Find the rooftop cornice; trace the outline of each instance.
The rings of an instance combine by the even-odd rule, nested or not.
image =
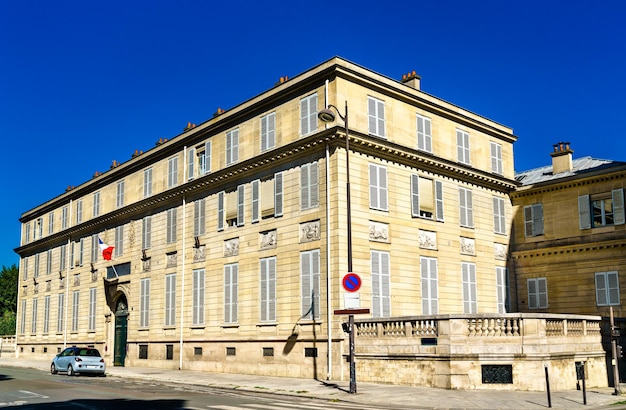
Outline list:
[[[561,179],[548,181],[526,186],[520,186],[516,191],[511,193],[512,199],[526,197],[549,192],[561,191],[563,190],[616,180],[622,180],[626,179],[626,168],[622,166],[617,169],[608,168],[601,171],[580,175],[574,175]]]

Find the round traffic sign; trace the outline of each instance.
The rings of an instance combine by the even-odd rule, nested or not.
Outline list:
[[[360,278],[357,274],[350,272],[343,277],[342,284],[344,289],[349,292],[355,292],[359,290],[361,286],[361,282],[362,283]]]

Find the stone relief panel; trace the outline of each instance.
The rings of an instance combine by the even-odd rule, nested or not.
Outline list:
[[[178,266],[177,265],[177,253],[175,252],[170,253],[166,254],[166,268]]]
[[[373,241],[384,242],[388,242],[389,234],[389,229],[388,224],[378,222],[370,221],[369,224],[369,239]]]
[[[436,233],[431,231],[419,230],[418,236],[419,242],[419,247],[427,249],[437,249],[437,240]]]
[[[494,243],[494,249],[495,259],[500,260],[506,260],[507,253],[507,249],[506,245],[498,243]]]
[[[204,261],[205,259],[205,255],[206,245],[199,245],[201,246],[194,247],[193,250],[193,261],[195,262]]]
[[[151,258],[146,258],[142,260],[142,267],[144,272],[149,272],[151,269]]]
[[[460,250],[461,254],[470,255],[475,255],[475,240],[472,238],[460,237]]]
[[[320,240],[320,220],[315,220],[317,221],[313,221],[300,224],[300,243],[304,243],[309,242]]]
[[[233,238],[224,241],[224,257],[234,256],[238,256],[239,246],[239,238]]]
[[[264,232],[260,233],[260,249],[262,250],[267,249],[271,249],[276,248],[277,244],[277,234],[276,230],[271,230],[273,231]]]

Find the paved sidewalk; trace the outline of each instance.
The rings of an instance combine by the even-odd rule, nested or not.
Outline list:
[[[358,393],[349,394],[349,381],[322,381],[306,379],[215,373],[185,370],[171,370],[141,367],[107,367],[107,376],[207,386],[228,389],[299,396],[372,405],[378,404],[405,409],[543,409],[548,408],[547,392],[500,391],[486,390],[449,390],[433,388],[391,385],[357,382]],[[626,405],[614,405],[618,402],[626,403],[626,395],[613,396],[614,388],[595,388],[587,390],[587,405],[583,404],[583,391],[551,391],[552,409],[626,409]],[[50,361],[37,361],[0,357],[0,367],[27,367],[49,371]]]

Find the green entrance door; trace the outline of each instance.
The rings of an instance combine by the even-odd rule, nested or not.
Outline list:
[[[126,299],[123,294],[119,299],[116,306],[115,319],[114,353],[114,366],[124,366],[126,354],[127,338],[127,320],[128,312]]]

